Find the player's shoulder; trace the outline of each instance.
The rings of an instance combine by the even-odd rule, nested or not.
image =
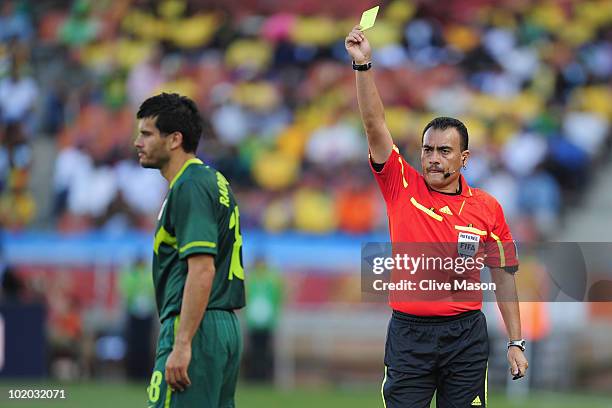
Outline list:
[[[210,188],[217,185],[217,177],[218,171],[212,167],[206,164],[192,164],[186,168],[184,172],[176,182],[173,190],[182,190],[182,191],[194,188]]]
[[[213,168],[205,164],[192,164],[191,166],[187,167],[181,176],[176,182],[172,190],[176,199],[180,200],[184,195],[199,194],[205,194],[214,190],[218,184],[216,175],[217,171]]]
[[[491,210],[496,210],[500,205],[497,199],[492,195],[484,190],[479,188],[469,187],[471,190],[473,198],[477,201],[483,206]]]

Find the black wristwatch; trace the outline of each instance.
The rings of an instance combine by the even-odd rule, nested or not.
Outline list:
[[[513,346],[519,347],[523,352],[525,351],[526,347],[526,343],[525,339],[522,339],[518,340],[512,340],[507,343],[507,347],[509,348]]]
[[[364,64],[356,64],[355,61],[352,61],[352,66],[353,70],[360,71],[365,71],[369,70],[372,66],[372,62],[371,61]]]

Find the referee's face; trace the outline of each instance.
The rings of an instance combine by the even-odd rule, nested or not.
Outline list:
[[[468,151],[462,152],[461,147],[460,136],[457,130],[453,126],[444,130],[429,128],[424,135],[421,153],[421,158],[422,172],[428,185],[435,190],[443,191],[456,186],[457,181],[460,176],[460,170],[469,153]]]
[[[168,137],[163,137],[156,125],[156,118],[144,118],[139,120],[138,125],[138,134],[134,142],[134,146],[137,152],[139,162],[142,167],[160,169],[169,161],[170,155],[170,150],[168,146]]]

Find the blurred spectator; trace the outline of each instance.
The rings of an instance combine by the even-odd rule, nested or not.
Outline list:
[[[29,225],[32,221],[36,213],[36,205],[32,196],[27,187],[28,175],[25,171],[19,170],[13,171],[9,180],[8,190],[0,195],[0,223],[10,230],[20,230]]]
[[[55,204],[56,214],[59,215],[64,212],[67,207],[68,196],[71,186],[77,183],[77,179],[91,166],[91,158],[81,149],[73,147],[69,147],[60,151],[55,162],[54,178],[53,182],[55,197]]]
[[[162,200],[167,190],[167,184],[163,178],[155,171],[151,169],[145,169],[133,160],[124,160],[115,165],[115,176],[118,182],[119,191],[122,195],[128,206],[141,214],[150,215],[157,215]]]
[[[10,167],[14,169],[25,170],[29,170],[32,164],[32,152],[27,140],[25,133],[24,135],[22,124],[19,122],[9,122],[0,135],[1,142]]]
[[[306,158],[311,162],[317,166],[326,167],[342,166],[346,161],[354,161],[360,158],[364,158],[364,153],[367,149],[365,146],[365,140],[356,127],[348,123],[335,123],[318,129],[313,132],[306,147]]]
[[[0,280],[1,284],[0,299],[5,302],[18,302],[23,300],[24,285],[23,283],[17,274],[14,268],[9,265],[0,264]]]
[[[561,208],[561,192],[559,187],[552,176],[547,171],[539,170],[530,177],[524,180],[520,184],[519,199],[519,207],[522,212],[529,215],[534,219],[536,228],[544,235],[553,233],[557,223],[556,217]]]
[[[66,117],[66,105],[68,97],[68,88],[66,84],[59,80],[57,80],[52,82],[42,100],[41,108],[40,129],[41,133],[51,136],[54,136],[61,131],[65,123]]]
[[[0,42],[16,39],[20,41],[26,41],[32,38],[33,30],[29,15],[25,1],[16,2],[12,0],[2,1],[0,8]]]
[[[144,259],[140,259],[132,265],[128,266],[120,272],[118,283],[120,293],[123,299],[127,315],[124,332],[127,344],[126,357],[126,366],[128,378],[141,380],[149,377],[152,370],[152,353],[153,331],[156,314],[154,294],[149,265]]]
[[[68,197],[68,207],[72,213],[78,215],[89,216],[93,218],[99,218],[104,216],[117,193],[118,187],[117,181],[113,173],[113,169],[107,165],[97,166],[91,162],[82,168],[80,174],[76,175],[74,182],[71,186]]]
[[[245,374],[248,379],[259,381],[271,381],[274,373],[274,336],[281,310],[283,301],[282,296],[283,290],[281,278],[278,272],[266,263],[264,259],[257,257],[246,281],[247,287],[247,302],[249,306],[246,310],[247,324],[247,343],[248,347],[245,360],[246,368]]]
[[[47,324],[50,347],[51,370],[54,376],[61,378],[75,378],[79,376],[81,358],[82,352],[81,347],[83,336],[83,326],[82,311],[76,296],[68,290],[70,277],[63,275],[52,281],[48,281],[47,294],[48,308],[49,312]]]
[[[89,0],[75,0],[72,5],[71,11],[69,17],[62,26],[59,33],[59,39],[65,44],[76,47],[84,45],[92,41],[96,36],[100,29],[100,23],[90,15],[91,8],[91,4]]]
[[[0,129],[0,224],[11,230],[22,229],[30,224],[36,213],[36,204],[29,190],[29,172],[32,161],[32,150],[26,142],[20,122],[14,122],[7,125],[4,129]]]
[[[336,196],[337,210],[337,216],[339,224],[339,228],[344,231],[357,234],[370,232],[376,225],[379,214],[377,214],[377,193],[368,182],[369,180],[365,177],[360,178],[358,177],[352,178],[347,175],[347,182],[342,184],[339,188]]]
[[[135,109],[147,98],[153,95],[155,91],[161,87],[165,80],[162,70],[162,62],[163,54],[160,48],[156,47],[147,59],[133,67],[128,76],[126,84],[128,97],[131,106]]]
[[[31,114],[39,95],[38,88],[34,79],[24,75],[24,69],[14,60],[11,65],[9,75],[0,81],[0,121],[5,123],[20,122],[26,123],[27,120],[31,119]]]

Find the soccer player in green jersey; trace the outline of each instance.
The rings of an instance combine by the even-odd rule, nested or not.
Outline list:
[[[155,360],[154,371],[147,389],[150,407],[179,408],[188,407],[233,408],[242,344],[240,328],[233,310],[245,307],[244,274],[242,263],[242,238],[240,228],[238,206],[228,182],[221,173],[201,162],[195,155],[202,129],[202,119],[194,102],[188,98],[177,94],[162,93],[143,102],[138,111],[138,134],[134,143],[140,163],[144,168],[157,168],[169,183],[169,190],[159,213],[154,242],[153,277],[158,311],[161,325]]]

